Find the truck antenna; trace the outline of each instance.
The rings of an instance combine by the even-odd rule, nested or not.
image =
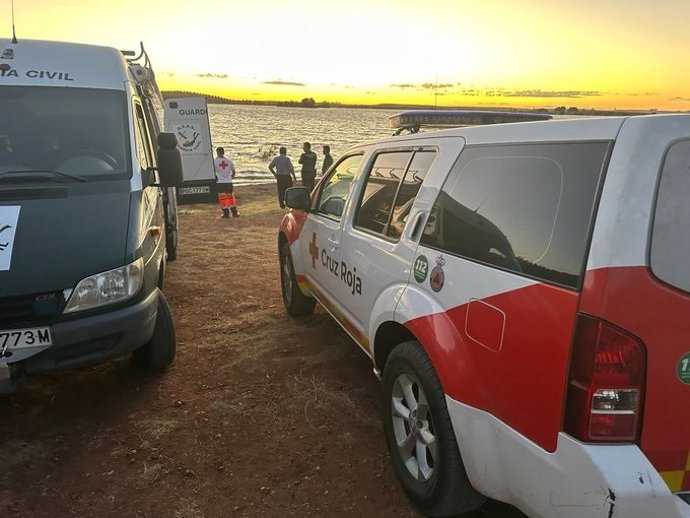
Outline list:
[[[12,34],[13,32],[12,43],[14,44],[18,43],[16,36],[15,27],[14,6],[14,0],[11,0],[11,4],[12,24]]]

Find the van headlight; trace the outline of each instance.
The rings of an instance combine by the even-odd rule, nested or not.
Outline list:
[[[141,257],[129,265],[90,276],[81,280],[77,285],[70,297],[64,312],[67,313],[87,310],[123,301],[135,295],[141,287],[143,280],[144,263]]]

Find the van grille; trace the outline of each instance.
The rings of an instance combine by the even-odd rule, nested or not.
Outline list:
[[[49,323],[62,313],[65,306],[65,302],[61,292],[54,292],[10,297],[0,297],[0,328],[8,328],[24,324],[42,324]]]

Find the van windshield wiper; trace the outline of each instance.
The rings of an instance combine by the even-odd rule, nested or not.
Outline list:
[[[46,174],[53,175],[72,180],[82,182],[88,181],[84,177],[54,170],[43,169],[35,170],[28,170],[11,170],[0,172],[0,180],[4,175],[27,174]]]

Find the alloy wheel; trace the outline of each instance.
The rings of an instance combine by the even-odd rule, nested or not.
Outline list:
[[[433,417],[422,386],[415,378],[408,374],[400,374],[396,379],[393,385],[391,407],[393,431],[399,452],[404,463],[411,476],[419,482],[426,482],[432,477],[438,458],[438,446]]]

